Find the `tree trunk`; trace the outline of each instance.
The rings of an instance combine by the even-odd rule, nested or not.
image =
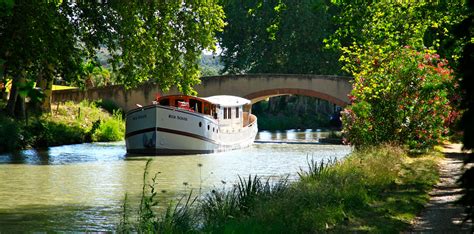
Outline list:
[[[18,94],[15,107],[15,117],[18,119],[26,119],[26,107],[25,98]]]
[[[15,117],[15,111],[16,103],[18,95],[18,88],[17,86],[18,78],[13,78],[12,81],[11,89],[10,90],[9,97],[6,108],[6,112],[9,116],[14,117]]]
[[[3,101],[7,101],[6,88],[6,83],[7,83],[5,79],[4,81],[0,81],[0,99]]]
[[[53,82],[54,77],[51,77],[47,79],[45,83],[46,83],[45,87],[43,90],[45,95],[43,101],[41,105],[41,111],[44,113],[50,113],[51,111],[52,92]]]
[[[44,96],[43,100],[41,104],[41,112],[46,113],[50,113],[51,111],[52,90],[54,79],[54,66],[51,64],[47,62],[44,63],[45,66],[41,78],[40,84],[44,94]]]
[[[23,98],[19,95],[18,88],[18,84],[23,83],[25,82],[25,78],[26,77],[22,76],[19,78],[17,77],[12,79],[12,84],[10,92],[10,96],[7,104],[6,111],[9,116],[16,118],[24,118],[25,114],[25,107],[24,98]]]
[[[43,94],[46,89],[47,83],[45,77],[44,72],[40,72],[37,77],[36,82],[36,88],[40,89],[43,92]],[[42,110],[43,100],[40,102],[38,102],[30,103],[30,109],[34,111],[35,113],[40,114],[41,114]]]

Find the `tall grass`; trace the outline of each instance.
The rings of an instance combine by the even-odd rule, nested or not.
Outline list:
[[[239,176],[239,182],[230,190],[213,190],[206,195],[199,208],[203,219],[204,229],[209,231],[218,229],[224,226],[228,222],[238,218],[248,216],[252,210],[261,200],[270,199],[285,191],[288,187],[288,182],[287,178],[284,178],[275,183],[271,183],[268,179],[263,182],[261,177],[249,175],[247,179],[243,178]]]
[[[308,165],[308,171],[299,173],[300,181],[292,184],[282,193],[270,199],[259,201],[258,205],[253,208],[248,217],[234,222],[230,222],[219,230],[236,230],[236,232],[298,233],[371,231],[378,232],[396,232],[404,230],[419,211],[428,200],[427,194],[430,187],[436,182],[437,175],[436,156],[428,156],[413,158],[408,157],[402,149],[387,145],[382,147],[366,149],[362,151],[355,152],[342,161],[316,162],[311,160]]]
[[[174,203],[168,203],[164,212],[158,212],[160,203],[157,199],[158,193],[156,189],[158,172],[151,178],[151,182],[148,182],[149,169],[151,160],[148,160],[146,164],[143,176],[143,184],[139,208],[136,216],[136,220],[132,220],[131,210],[128,207],[128,198],[126,194],[124,202],[122,217],[119,225],[118,226],[118,231],[127,233],[131,232],[150,233],[183,233],[196,228],[196,223],[194,211],[192,207],[198,197],[193,197],[192,190],[187,196],[183,197],[173,204]]]
[[[330,171],[330,167],[336,164],[337,160],[335,159],[326,161],[322,160],[318,162],[312,158],[309,160],[307,157],[307,170],[299,169],[301,170],[297,173],[301,181],[313,180],[321,177],[329,173]]]
[[[159,212],[160,205],[157,200],[156,181],[157,174],[148,182],[149,167],[151,160],[148,160],[146,165],[143,177],[143,184],[139,208],[137,212],[137,218],[133,221],[128,205],[127,194],[124,200],[122,218],[117,231],[124,232],[147,232],[170,233],[197,232],[207,231],[212,232],[218,230],[232,220],[248,216],[255,205],[260,201],[266,199],[270,199],[286,190],[288,186],[287,178],[282,179],[275,183],[271,183],[268,179],[263,181],[260,177],[256,176],[245,178],[239,177],[239,181],[231,190],[213,190],[202,197],[197,196],[193,196],[192,191],[186,196],[180,198],[174,203],[169,203],[164,211]]]
[[[158,215],[153,208],[157,204],[154,199],[156,192],[152,186],[144,187],[142,199],[138,222],[143,222],[147,225],[138,226],[134,231],[173,232],[246,233],[287,233],[350,232],[366,231],[375,232],[398,232],[403,231],[428,200],[428,192],[437,180],[437,154],[409,157],[404,150],[393,146],[386,145],[355,152],[342,161],[331,160],[323,162],[308,159],[308,170],[299,172],[300,181],[289,183],[286,178],[274,184],[257,176],[240,177],[236,185],[230,189],[214,190],[202,197],[192,199],[191,195],[178,201],[175,206],[169,206],[164,214]],[[145,171],[149,169],[148,162]],[[144,188],[151,188],[150,192]],[[144,186],[146,181],[144,174]]]

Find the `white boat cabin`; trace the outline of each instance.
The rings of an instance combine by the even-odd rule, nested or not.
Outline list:
[[[183,95],[170,95],[156,98],[156,104],[167,106],[211,116],[214,119],[218,120],[221,132],[228,133],[238,131],[253,122],[249,117],[249,113],[251,109],[250,101],[244,98],[233,96],[223,95],[213,96],[205,98]]]

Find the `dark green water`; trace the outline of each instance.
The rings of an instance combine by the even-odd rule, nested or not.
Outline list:
[[[104,143],[86,144],[52,147],[45,151],[26,150],[16,155],[6,154],[0,155],[0,232],[37,231],[112,231],[119,221],[122,202],[126,192],[131,198],[132,204],[137,203],[141,191],[143,170],[148,157],[126,157],[124,142]],[[265,177],[276,178],[289,175],[292,179],[301,168],[305,169],[308,157],[317,160],[342,158],[352,150],[348,146],[311,144],[255,144],[251,147],[246,149],[215,154],[160,157],[153,157],[150,173],[159,173],[157,189],[163,191],[162,198],[178,197],[191,191],[207,191],[213,188],[229,187],[238,179],[238,175],[244,176],[257,174]],[[312,131],[290,131],[279,132],[260,132],[258,136],[259,140],[298,141],[314,141],[328,133]]]

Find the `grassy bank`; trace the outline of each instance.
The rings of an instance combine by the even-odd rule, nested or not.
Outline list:
[[[109,113],[103,109],[98,107],[101,103],[93,103],[84,101],[78,104],[69,102],[53,107],[52,113],[44,114],[40,116],[31,117],[26,120],[15,120],[0,114],[0,152],[8,152],[28,148],[40,148],[59,145],[98,141],[113,141],[122,140],[124,136],[124,123],[120,112]]]
[[[300,172],[300,180],[292,183],[285,181],[273,184],[256,177],[243,178],[231,191],[213,191],[195,201],[189,198],[170,206],[165,214],[156,213],[156,206],[154,185],[150,183],[151,193],[145,188],[140,209],[138,222],[130,221],[126,213],[121,226],[134,230],[168,232],[265,233],[294,233],[367,231],[372,232],[397,232],[405,230],[411,221],[429,199],[428,192],[438,179],[437,161],[441,156],[437,153],[433,153],[409,157],[403,149],[389,146],[385,146],[355,152],[342,161],[321,163],[309,162],[307,171]]]

